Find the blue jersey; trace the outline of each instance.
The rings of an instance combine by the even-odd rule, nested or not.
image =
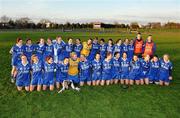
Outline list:
[[[169,77],[170,75],[170,73],[172,69],[172,64],[169,60],[169,62],[165,62],[164,60],[160,60],[160,68],[159,72],[160,70],[160,75]]]
[[[82,44],[77,45],[76,43],[74,46],[74,52],[76,52],[77,56],[80,57],[80,53],[82,49],[83,45],[82,47]]]
[[[128,46],[130,46],[124,43],[123,45],[122,43],[122,53],[124,53],[124,52],[128,54],[128,49],[129,51]]]
[[[90,76],[90,64],[87,60],[83,62],[79,62],[79,66],[78,64],[80,72],[81,73],[79,73],[81,78],[82,77]]]
[[[141,71],[142,69],[141,76],[143,78],[147,78],[149,73],[150,67],[150,62],[149,61],[147,62],[143,60],[141,62]]]
[[[33,53],[35,48],[34,45],[24,45],[24,50],[25,48],[24,53],[27,57],[28,61],[32,60],[31,59],[31,57]]]
[[[120,70],[121,72],[120,60],[115,58],[113,58],[112,61],[113,65],[113,69],[112,74],[113,72],[113,78],[118,79],[120,79]]]
[[[32,73],[32,79],[31,84],[33,85],[42,84],[43,74],[43,63],[40,61],[36,62],[38,63],[34,63],[31,65]]]
[[[46,85],[53,85],[54,83],[54,75],[56,67],[56,64],[55,63],[49,64],[46,62],[44,64],[44,79],[43,84]]]
[[[107,80],[112,79],[112,75],[113,65],[112,60],[108,61],[105,59],[102,64],[102,78],[103,80]]]
[[[113,45],[107,45],[107,52],[113,53],[114,47]]]
[[[99,51],[100,51],[101,60],[104,60],[106,56],[107,44],[103,44],[103,46],[101,43],[100,47]]]
[[[129,69],[130,69],[130,61],[128,59],[123,59],[122,57],[120,61],[120,65],[121,65],[121,73],[122,75],[127,77],[129,75]],[[127,76],[126,75],[127,75]]]
[[[36,54],[39,58],[40,59],[43,57],[45,49],[45,45],[37,44],[35,47],[35,52]]]
[[[154,61],[150,62],[150,64],[149,77],[150,81],[158,81],[159,79],[159,71],[160,65],[159,61],[155,62]]]
[[[58,82],[62,82],[68,78],[68,74],[69,64],[59,63],[57,65],[56,78],[56,79]]]
[[[113,53],[114,51],[113,55],[115,52],[119,52],[121,55],[122,51],[122,45],[119,45],[115,44],[114,47]]]
[[[46,56],[52,56],[53,58],[54,54],[54,46],[52,44],[48,45],[49,44],[45,45],[44,55],[46,59]]]
[[[88,57],[88,60],[93,60],[96,54],[99,50],[100,46],[98,43],[93,43],[92,46],[90,53]]]
[[[130,69],[129,78],[133,80],[139,80],[140,79],[141,71],[141,62],[139,60],[135,62],[131,61],[130,64]]]
[[[29,63],[28,63],[24,65],[23,66],[22,62],[21,62],[17,64],[16,69],[17,69],[16,84],[18,86],[29,86],[30,82],[30,73],[31,67]]]
[[[67,44],[66,43],[65,48],[63,55],[64,53],[64,57],[70,57],[70,54],[73,50],[73,44]]]
[[[21,55],[25,53],[24,52],[25,50],[23,44],[22,46],[14,45],[11,50],[12,52],[12,65],[14,66],[18,64],[16,63],[19,63],[21,59],[20,58]]]
[[[134,45],[128,45],[128,51],[127,55],[129,60],[132,60],[134,53]]]
[[[102,69],[102,62],[100,60],[98,61],[94,59],[91,63],[92,71],[92,79],[95,80],[100,80],[101,79]]]

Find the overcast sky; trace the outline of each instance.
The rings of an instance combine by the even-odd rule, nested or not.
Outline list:
[[[142,23],[152,22],[152,21],[156,22],[158,21],[163,22],[172,21],[176,22],[180,22],[180,0],[0,0],[0,16],[6,15],[15,19],[21,17],[28,17],[32,19],[36,22],[42,18],[47,18],[54,22],[58,22],[59,23],[68,21],[73,22],[87,22],[94,21],[111,22],[115,22],[115,21],[123,23],[127,23],[135,21]]]

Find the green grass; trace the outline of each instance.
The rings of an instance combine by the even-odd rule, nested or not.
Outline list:
[[[0,32],[0,98],[0,118],[9,117],[17,118],[26,117],[45,117],[49,117],[53,118],[57,117],[66,118],[85,118],[89,117],[94,118],[109,118],[111,117],[116,118],[125,117],[130,118],[134,117],[141,118],[151,117],[166,118],[176,118],[180,117],[180,50],[180,32],[167,30],[168,31],[150,31],[142,33],[145,38],[150,32],[153,36],[154,40],[157,44],[157,53],[160,57],[165,53],[169,53],[174,66],[173,75],[174,79],[171,84],[167,87],[162,87],[154,85],[145,86],[137,86],[135,85],[127,89],[122,89],[120,85],[115,85],[100,87],[102,86],[94,87],[90,87],[86,86],[81,88],[81,92],[72,91],[70,90],[66,91],[62,94],[57,94],[56,90],[52,92],[48,91],[39,92],[35,92],[29,93],[24,91],[19,93],[14,85],[10,83],[10,74],[11,68],[10,64],[11,60],[11,56],[8,52],[12,45],[14,44],[16,37],[21,37],[24,39],[28,37],[32,38],[35,43],[40,37],[48,38],[47,37],[55,38],[57,35],[61,35],[65,40],[69,37],[77,38],[81,38],[82,40],[86,40],[90,37],[94,37],[96,36],[107,39],[110,38],[116,39],[121,38],[123,39],[127,37],[131,38],[135,37],[135,34],[130,34],[122,33],[124,34],[112,33],[78,33],[74,32],[70,33],[55,32],[49,31],[44,32],[20,31],[22,32],[14,31]]]

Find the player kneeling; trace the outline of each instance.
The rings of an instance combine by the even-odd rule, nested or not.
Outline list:
[[[90,68],[90,64],[88,60],[86,59],[85,55],[82,54],[80,57],[79,67],[80,73],[79,71],[80,82],[80,86],[83,86],[86,81],[88,86],[89,85],[90,87],[91,83]]]
[[[130,62],[128,58],[127,57],[127,53],[124,52],[120,61],[121,71],[121,84],[124,84],[124,82],[127,86],[129,83],[129,76]]]
[[[106,82],[106,85],[109,85],[110,83],[111,78],[112,80],[112,69],[113,65],[112,60],[112,53],[110,52],[108,52],[105,59],[102,64],[102,79],[101,83],[102,87]]]
[[[66,80],[67,80],[68,76],[69,63],[69,59],[67,58],[65,58],[62,63],[60,60],[57,64],[56,77],[56,88],[59,89],[60,88],[60,84],[63,84],[63,81]]]
[[[149,84],[149,75],[148,77],[150,66],[150,57],[151,56],[147,55],[143,58],[145,59],[141,61],[141,69],[142,69],[141,73],[141,77],[140,82],[142,86],[144,83],[147,85]]]
[[[16,77],[16,82],[17,90],[20,91],[21,91],[24,86],[25,88],[26,89],[24,90],[29,91],[30,79],[30,73],[31,67],[28,61],[27,62],[27,57],[25,55],[21,55],[21,62],[20,62],[15,66],[15,70],[14,77]]]
[[[148,73],[150,83],[160,84],[159,83],[159,72],[160,64],[157,56],[156,55],[154,56],[153,57],[150,63],[150,68],[149,75]]]
[[[49,85],[49,87],[50,91],[54,90],[54,75],[56,68],[56,66],[54,62],[53,63],[53,58],[51,56],[47,56],[46,59],[46,61],[44,65],[44,73],[43,86],[43,90],[46,90]]]
[[[164,54],[166,55],[163,55],[163,59],[161,60],[160,61],[160,68],[159,73],[160,85],[164,85],[168,86],[170,82],[171,79],[172,81],[172,72],[171,74],[172,70],[172,64],[169,59],[169,55],[168,54]]]
[[[31,66],[32,74],[32,78],[30,88],[30,92],[31,90],[32,92],[37,85],[37,91],[40,91],[41,89],[41,87],[43,79],[43,75],[42,71],[43,67],[42,61],[39,60],[37,56],[38,55],[32,55],[31,59],[32,63]]]
[[[133,85],[134,83],[135,80],[136,85],[139,85],[140,83],[141,67],[141,61],[140,63],[139,59],[137,55],[135,55],[134,54],[133,59],[130,64],[130,74],[129,72],[130,85]]]
[[[100,81],[102,77],[101,75],[102,73],[102,64],[100,58],[100,54],[98,53],[97,52],[94,60],[93,60],[91,64],[92,68],[92,82],[93,86],[101,84],[100,83]]]

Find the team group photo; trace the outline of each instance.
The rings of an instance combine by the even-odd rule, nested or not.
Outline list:
[[[180,118],[180,0],[0,0],[0,118]]]

